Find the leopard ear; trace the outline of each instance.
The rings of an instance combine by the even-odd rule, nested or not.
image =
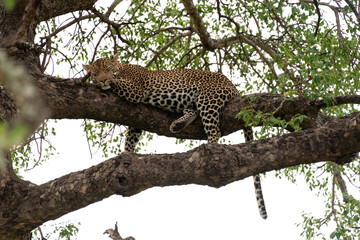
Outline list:
[[[91,65],[88,65],[82,64],[84,70],[89,73],[91,70]]]
[[[111,60],[114,62],[117,62],[119,57],[118,53],[117,55],[116,53],[112,58],[111,56]]]

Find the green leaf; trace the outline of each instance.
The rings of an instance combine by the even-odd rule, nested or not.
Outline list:
[[[14,8],[16,4],[17,0],[3,0],[5,10],[8,11],[12,11]]]

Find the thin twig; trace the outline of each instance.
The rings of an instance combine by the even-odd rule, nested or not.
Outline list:
[[[146,66],[147,67],[151,66],[151,65],[164,51],[170,47],[178,40],[184,37],[189,36],[192,32],[189,31],[184,33],[176,35],[172,40],[165,45],[158,51],[156,53],[152,59],[150,60]]]
[[[317,0],[313,0],[314,4],[316,8],[317,16],[318,14],[318,19],[315,32],[314,35],[314,37],[316,37],[319,29],[321,19],[321,15],[318,2]]]

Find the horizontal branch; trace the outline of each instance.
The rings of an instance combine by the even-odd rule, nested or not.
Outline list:
[[[50,118],[57,119],[91,119],[136,127],[151,132],[166,136],[188,139],[206,139],[200,118],[197,119],[182,131],[175,134],[170,131],[169,127],[173,121],[179,118],[181,114],[173,113],[148,105],[131,103],[111,92],[110,90],[104,91],[93,84],[83,82],[82,79],[61,79],[39,73],[32,76],[36,79],[36,83],[41,95],[51,111]],[[278,118],[289,120],[296,114],[306,115],[308,118],[303,121],[301,127],[304,129],[313,128],[318,126],[320,108],[326,107],[323,101],[310,102],[304,99],[286,100],[279,95],[262,93],[240,96],[230,101],[224,108],[222,112],[220,129],[223,136],[245,128],[245,122],[234,117],[244,109],[254,111],[252,112],[272,113]],[[5,106],[13,106],[8,102],[12,100],[7,97],[6,92],[0,89],[0,98],[1,104],[0,113],[1,121],[5,121],[11,118],[16,112],[16,108],[9,109]],[[335,97],[336,105],[347,103],[360,103],[360,96],[354,95],[347,96]],[[323,123],[329,119],[321,116]],[[263,123],[259,122],[259,126]]]
[[[149,105],[131,103],[111,92],[110,90],[104,91],[93,84],[85,83],[77,79],[60,79],[45,75],[38,74],[36,77],[41,94],[51,110],[51,118],[58,119],[82,119],[86,118],[91,119],[136,127],[147,131],[156,133],[160,135],[189,139],[206,139],[206,135],[203,129],[200,117],[178,134],[170,132],[169,127],[173,121],[180,117],[182,114],[171,113]],[[272,94],[255,94],[251,95],[240,96],[234,99],[227,104],[222,112],[220,128],[223,136],[244,128],[244,122],[240,119],[236,119],[235,115],[243,109],[251,109],[255,112],[271,113],[276,111],[275,117],[279,117],[287,120],[297,114],[307,115],[309,119],[305,119],[302,126],[304,129],[311,128],[316,126],[315,121],[319,109],[315,106],[309,104],[304,100],[285,100],[278,95]]]
[[[354,114],[341,118],[333,119],[320,128],[303,131],[237,145],[206,144],[188,152],[171,154],[148,154],[140,155],[132,153],[124,153],[85,170],[72,173],[38,186],[24,182],[9,185],[6,193],[16,192],[23,200],[19,202],[7,202],[4,192],[0,192],[0,197],[7,206],[6,210],[0,217],[0,229],[14,228],[20,222],[27,225],[19,225],[19,229],[31,229],[48,220],[57,218],[67,213],[101,200],[115,194],[130,196],[155,186],[167,186],[193,184],[205,185],[215,187],[220,187],[256,174],[292,166],[323,161],[332,161],[340,164],[351,161],[360,149],[360,114]],[[0,235],[5,234],[4,230],[0,230]],[[27,207],[30,203],[31,209]]]
[[[38,21],[43,21],[49,19],[53,17],[59,16],[64,14],[81,10],[88,10],[93,6],[96,1],[97,0],[78,0],[76,1],[70,0],[54,1],[48,0],[45,0],[41,1],[41,7],[40,9]]]
[[[360,104],[360,95],[347,95],[345,96],[338,96],[334,97],[333,102],[329,103],[326,102],[322,100],[319,100],[315,102],[315,105],[320,108],[325,108],[330,106],[334,106],[346,104]]]

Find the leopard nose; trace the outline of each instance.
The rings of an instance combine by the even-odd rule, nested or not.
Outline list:
[[[107,77],[105,76],[98,76],[97,79],[98,82],[105,83],[107,79]]]

